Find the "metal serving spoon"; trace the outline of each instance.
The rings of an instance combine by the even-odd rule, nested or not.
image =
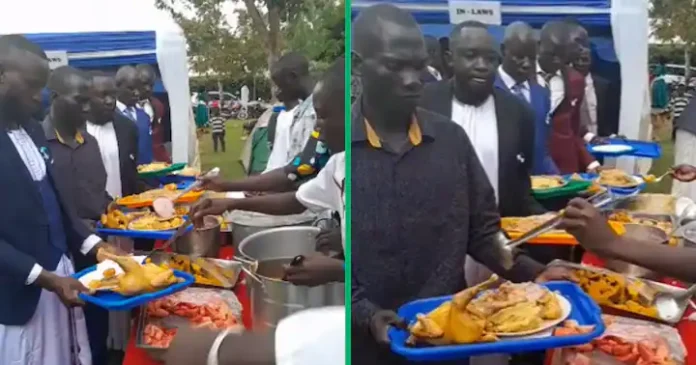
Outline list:
[[[175,210],[174,206],[176,201],[189,192],[194,190],[200,186],[200,180],[198,180],[192,184],[177,195],[172,198],[162,197],[156,198],[153,202],[152,207],[156,214],[162,218],[167,219],[172,218],[175,214]],[[220,169],[216,167],[206,173],[200,176],[203,177],[214,177],[218,175],[220,171]]]
[[[654,303],[660,317],[665,320],[669,320],[679,315],[679,308],[683,307],[686,303],[690,302],[692,297],[696,294],[696,285],[691,285],[686,291],[674,293],[675,292],[660,292],[656,294]]]

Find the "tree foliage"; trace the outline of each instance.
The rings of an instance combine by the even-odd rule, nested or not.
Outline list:
[[[674,41],[686,43],[690,48],[696,45],[696,27],[693,26],[696,24],[696,0],[652,0],[651,5],[650,14],[651,24],[655,31],[655,35],[663,41]]]
[[[328,62],[342,52],[343,34],[336,31],[343,20],[343,3],[336,0],[156,0],[157,7],[168,11],[180,25],[186,34],[189,45],[189,54],[194,71],[202,75],[211,74],[219,81],[232,81],[247,77],[263,75],[284,50],[289,49],[300,51],[310,59]],[[227,23],[223,8],[224,4],[244,5],[237,12],[238,23],[234,29]]]

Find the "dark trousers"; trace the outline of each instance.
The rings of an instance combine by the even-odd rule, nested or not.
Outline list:
[[[214,152],[218,152],[218,142],[219,144],[222,152],[225,152],[226,148],[225,141],[225,132],[213,132],[212,135],[213,144]]]

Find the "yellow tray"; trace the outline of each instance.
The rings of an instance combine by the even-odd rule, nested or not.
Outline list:
[[[527,242],[530,244],[557,245],[577,245],[579,244],[574,236],[564,231],[563,232],[553,231],[534,238]],[[609,221],[610,226],[618,235],[622,235],[626,232],[623,223],[613,221]],[[520,237],[525,233],[517,232],[506,232],[506,233],[510,239],[515,239]],[[510,218],[502,218],[504,220]]]

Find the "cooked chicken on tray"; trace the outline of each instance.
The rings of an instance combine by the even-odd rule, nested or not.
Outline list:
[[[149,263],[142,265],[131,257],[114,255],[104,250],[99,250],[100,259],[108,259],[115,262],[123,269],[124,273],[116,275],[115,270],[105,270],[103,279],[99,280],[94,280],[89,283],[88,288],[95,290],[110,290],[125,296],[132,296],[157,291],[166,288],[183,280],[175,276],[173,270],[163,268],[154,264]]]
[[[406,343],[413,346],[420,344],[441,345],[462,344],[497,341],[500,336],[508,336],[541,329],[551,321],[562,320],[563,311],[557,295],[544,287],[531,283],[514,284],[506,282],[497,289],[489,290],[499,279],[494,274],[488,281],[464,290],[454,295],[451,301],[445,302],[429,313],[417,315],[417,320],[409,329],[410,335]]]

